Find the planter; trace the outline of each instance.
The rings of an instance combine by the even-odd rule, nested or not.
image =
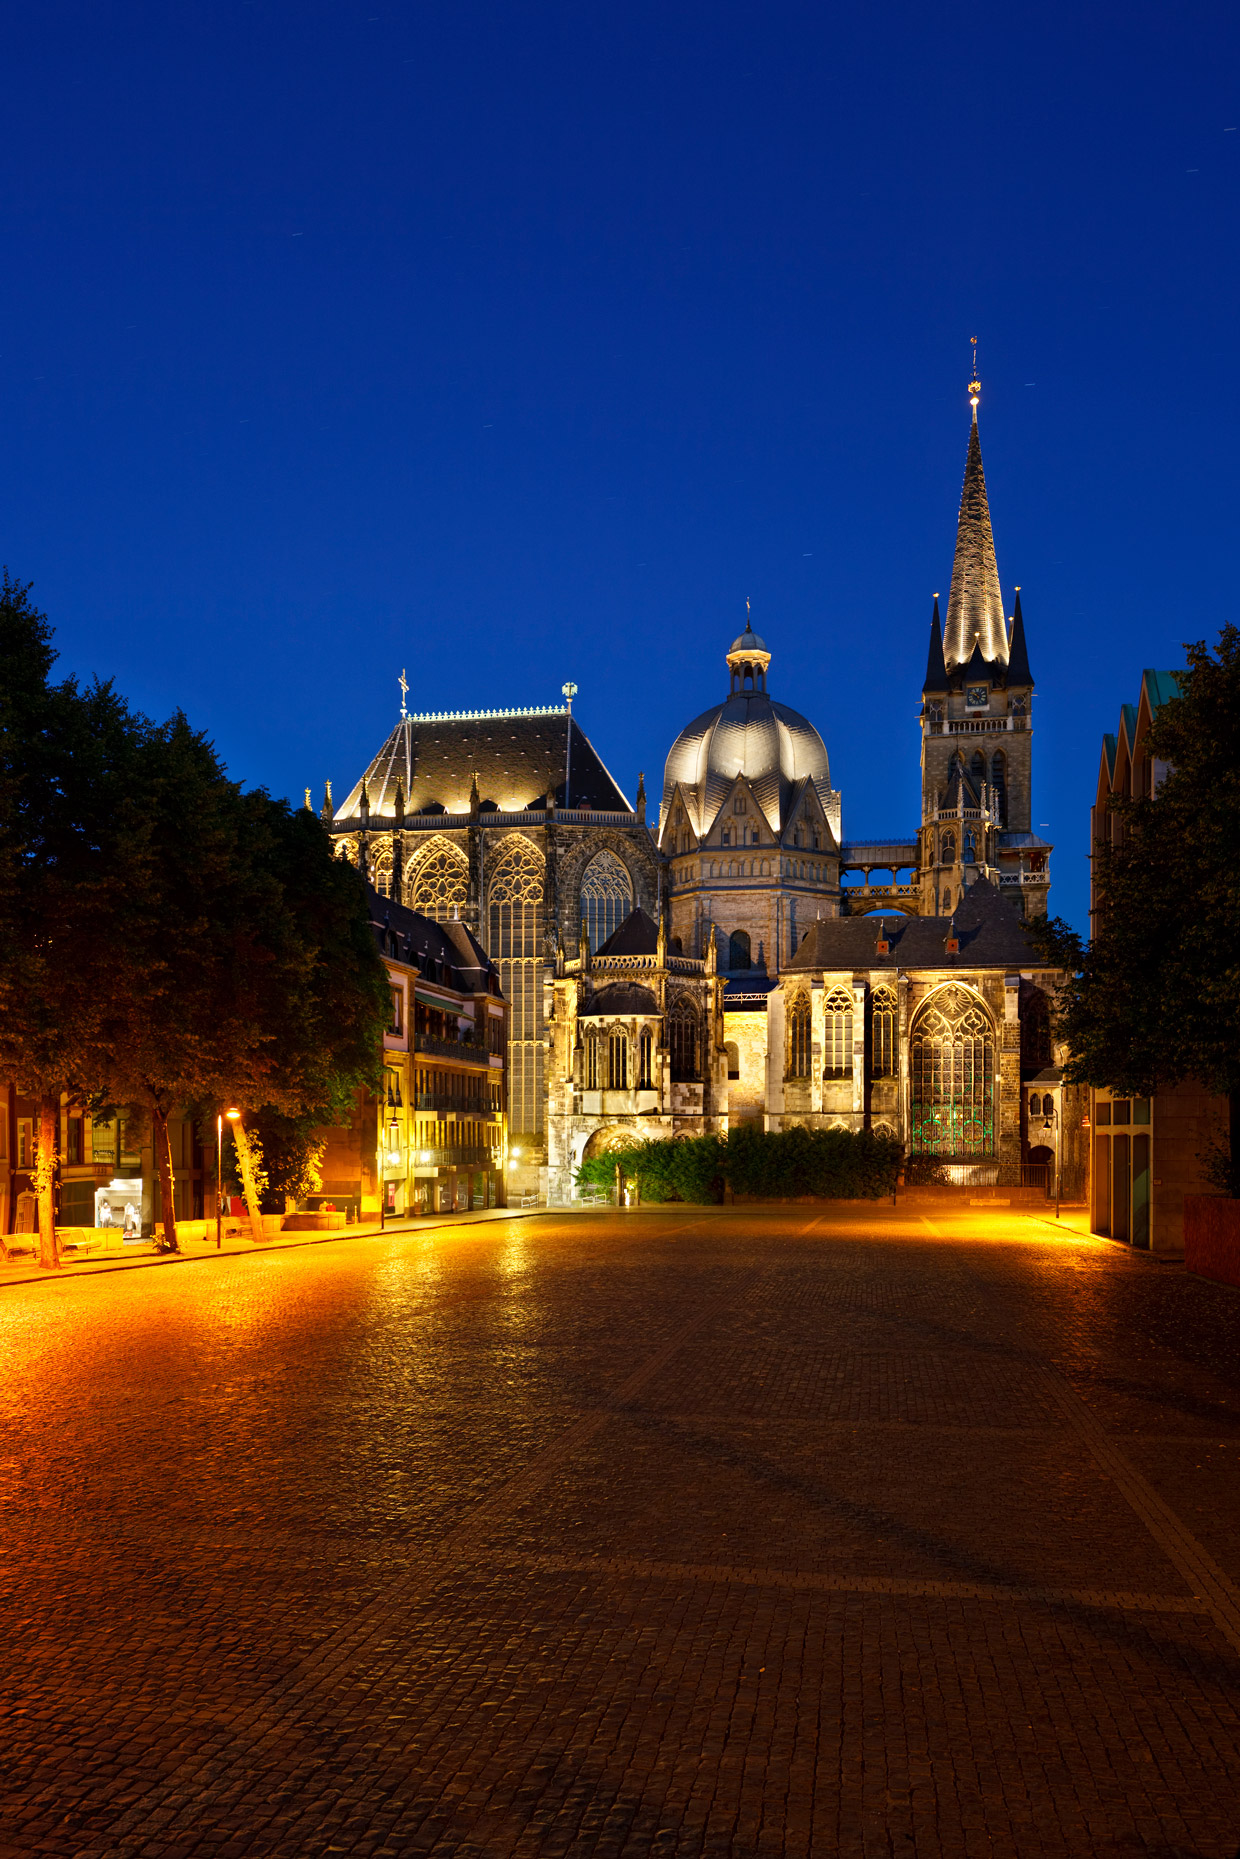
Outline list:
[[[306,1232],[331,1231],[343,1230],[347,1223],[347,1213],[341,1211],[300,1211],[284,1217],[283,1230],[293,1232],[297,1231]]]
[[[1201,1195],[1184,1195],[1183,1204],[1184,1263],[1189,1272],[1240,1288],[1240,1201],[1219,1196]]]

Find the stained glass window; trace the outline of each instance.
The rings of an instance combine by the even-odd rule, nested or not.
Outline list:
[[[406,902],[408,907],[441,923],[446,923],[461,912],[467,901],[468,887],[468,868],[465,858],[453,845],[441,839],[435,839],[408,864],[406,884]]]
[[[809,1000],[805,992],[798,992],[793,998],[788,1011],[786,1077],[790,1079],[804,1079],[810,1076],[811,1046],[811,1024]]]
[[[583,877],[581,889],[581,909],[586,924],[591,952],[596,952],[611,936],[633,909],[632,884],[624,864],[614,853],[604,850],[592,860]]]
[[[892,1076],[896,1073],[896,1043],[897,1001],[895,993],[887,988],[880,987],[871,995],[871,1051],[870,1076],[875,1079]]]
[[[542,932],[544,861],[530,842],[517,835],[506,841],[491,875],[488,896],[489,953],[499,968],[502,989],[509,1003],[509,1112],[512,1132],[540,1136],[544,1125],[542,1017]]]
[[[669,1017],[669,1027],[673,1083],[695,1081],[699,1078],[699,1019],[695,1008],[689,999],[682,996],[673,1004]]]
[[[846,1078],[852,1075],[853,1020],[854,1000],[850,992],[842,987],[833,989],[827,997],[824,1010],[824,1036],[823,1053],[825,1078]]]
[[[993,1025],[981,1000],[964,990],[952,986],[933,995],[920,1011],[915,1022],[911,1041],[912,1113],[912,1150],[962,1159],[994,1154],[995,1043]]]

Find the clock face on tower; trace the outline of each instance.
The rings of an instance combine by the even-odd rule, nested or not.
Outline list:
[[[966,694],[966,703],[968,708],[986,708],[989,703],[989,686],[982,685],[968,687]]]

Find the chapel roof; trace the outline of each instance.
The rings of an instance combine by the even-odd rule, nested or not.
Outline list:
[[[980,967],[1026,968],[1042,962],[1019,915],[989,880],[981,879],[968,887],[952,918],[892,915],[818,919],[810,927],[784,972],[820,969],[838,970],[916,968],[966,969]],[[947,954],[945,944],[952,924],[959,944],[959,954]],[[881,935],[889,944],[888,954],[879,954],[876,947]]]
[[[498,970],[463,921],[442,923],[389,899],[368,883],[367,891],[371,929],[381,954],[408,965],[424,968],[428,960],[443,963],[445,970],[444,985],[466,993],[499,992]]]
[[[657,952],[658,934],[657,923],[642,909],[638,906],[628,915],[607,940],[601,945],[593,959],[598,960],[610,957],[653,954]]]
[[[440,713],[403,716],[335,814],[337,824],[357,817],[364,785],[373,816],[395,817],[397,781],[402,785],[406,813],[437,812],[468,814],[472,781],[476,779],[483,810],[519,811],[543,809],[548,791],[555,793],[557,807],[565,805],[564,782],[570,713],[562,706],[537,709]],[[575,718],[571,719],[571,806],[616,812],[634,811]]]
[[[832,795],[826,746],[816,728],[800,713],[772,699],[764,688],[737,690],[686,725],[673,744],[666,759],[660,818],[661,834],[677,785],[682,791],[695,833],[700,837],[709,829],[739,776],[745,777],[773,833],[780,835],[796,800],[798,783],[811,781],[829,817],[839,798]],[[767,650],[754,634],[755,649]],[[740,640],[728,653],[729,658],[740,649]]]

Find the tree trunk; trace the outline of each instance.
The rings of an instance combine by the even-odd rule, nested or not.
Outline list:
[[[55,1184],[59,1111],[59,1098],[45,1094],[40,1100],[38,1149],[36,1163],[36,1186],[38,1201],[39,1235],[39,1264],[42,1269],[60,1269],[60,1259],[55,1220]]]
[[[161,1250],[174,1253],[180,1251],[176,1231],[175,1192],[168,1120],[165,1112],[155,1107],[152,1112],[153,1142],[160,1186],[161,1212],[163,1231]]]
[[[259,1198],[254,1178],[249,1138],[239,1118],[232,1125],[247,1208],[250,1217],[252,1240],[261,1243],[264,1238]]]

